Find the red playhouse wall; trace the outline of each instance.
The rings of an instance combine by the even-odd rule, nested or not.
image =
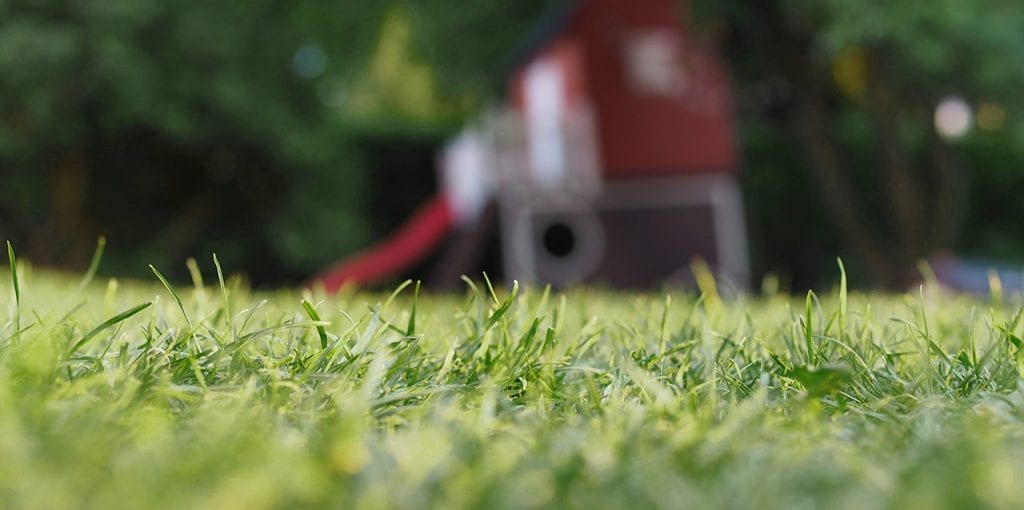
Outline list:
[[[736,170],[738,161],[733,129],[733,107],[728,76],[718,57],[708,45],[701,45],[685,27],[686,21],[674,0],[582,0],[561,33],[536,52],[515,74],[510,88],[512,105],[522,111],[523,71],[529,64],[543,58],[552,58],[561,63],[567,78],[567,103],[576,103],[582,95],[595,109],[603,175],[609,179],[666,176],[703,173],[729,173]],[[679,71],[677,88],[669,94],[637,89],[629,74],[627,52],[630,45],[652,35],[678,49],[673,60]]]

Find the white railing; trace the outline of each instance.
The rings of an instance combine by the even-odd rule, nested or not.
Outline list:
[[[585,197],[597,197],[602,187],[602,174],[600,166],[599,150],[593,112],[590,107],[579,107],[574,109],[550,128],[527,125],[520,113],[507,108],[490,114],[485,128],[489,131],[490,146],[498,193],[568,193]],[[532,126],[535,132],[528,132]]]

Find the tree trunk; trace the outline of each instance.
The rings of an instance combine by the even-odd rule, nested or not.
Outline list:
[[[875,128],[882,180],[880,184],[887,198],[887,214],[891,212],[896,237],[894,245],[900,266],[911,266],[916,258],[922,256],[923,240],[926,234],[926,226],[920,181],[916,182],[912,175],[913,170],[900,129],[900,114],[898,108],[898,101],[894,99],[892,89],[882,77],[884,64],[874,51],[868,59],[869,69],[867,79],[867,107]]]
[[[808,50],[808,37],[789,25],[779,6],[767,3],[756,3],[762,23],[767,26],[765,36],[772,57],[767,61],[774,62],[778,71],[793,87],[795,110],[791,118],[793,130],[797,135],[811,171],[822,193],[825,207],[838,228],[842,242],[859,257],[871,279],[878,285],[892,286],[898,279],[897,269],[867,225],[855,193],[847,178],[838,144],[831,130],[832,124],[828,91],[819,73],[819,67]]]

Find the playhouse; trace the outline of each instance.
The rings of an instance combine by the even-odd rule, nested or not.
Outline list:
[[[647,287],[665,282],[685,284],[692,279],[691,262],[701,258],[722,278],[742,289],[749,277],[730,83],[714,48],[694,34],[675,0],[580,0],[546,17],[520,52],[501,101],[452,140],[438,156],[442,190],[392,238],[325,271],[320,277],[330,289],[349,281],[366,282],[400,272],[403,263],[420,258],[447,239],[449,255],[439,259],[453,271],[473,272],[469,245],[478,244],[483,223],[493,223],[499,231],[505,279],[565,285],[587,282],[626,287]]]

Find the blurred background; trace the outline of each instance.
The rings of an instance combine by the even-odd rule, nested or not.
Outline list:
[[[392,232],[438,189],[438,154],[449,140],[503,96],[524,44],[536,39],[537,25],[577,3],[552,0],[477,0],[456,6],[448,0],[311,0],[307,2],[151,0],[0,0],[0,234],[36,265],[71,270],[85,269],[100,235],[108,239],[102,274],[147,277],[150,262],[175,279],[187,278],[185,258],[207,259],[215,251],[227,269],[246,273],[258,287],[297,283]],[[672,2],[688,34],[712,48],[725,65],[731,96],[752,282],[776,274],[784,287],[798,289],[826,285],[836,277],[835,256],[842,256],[857,284],[894,289],[909,283],[919,259],[945,254],[1024,265],[1024,146],[1024,6],[1018,0],[935,0],[931,2],[679,0]],[[495,248],[483,247],[475,268],[501,273]],[[402,270],[402,276],[428,274],[436,259],[429,256]]]

